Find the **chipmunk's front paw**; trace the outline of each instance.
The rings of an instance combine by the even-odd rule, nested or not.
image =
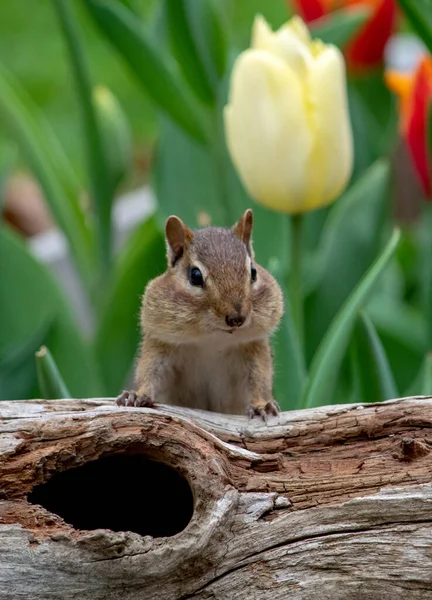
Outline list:
[[[118,406],[139,407],[145,407],[154,408],[154,404],[152,399],[148,396],[144,394],[140,395],[133,391],[124,391],[116,398],[116,403]]]
[[[280,408],[278,404],[275,400],[265,401],[261,399],[255,402],[252,402],[248,409],[247,413],[250,419],[254,418],[256,416],[260,416],[267,424],[268,415],[278,416]]]

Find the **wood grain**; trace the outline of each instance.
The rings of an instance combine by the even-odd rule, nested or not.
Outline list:
[[[158,600],[213,599],[368,599],[432,599],[432,400],[418,397],[368,405],[341,405],[284,413],[264,424],[256,420],[165,406],[154,409],[119,408],[106,399],[14,402],[0,402],[0,599]],[[57,474],[108,456],[128,456],[138,454],[172,467],[188,480],[194,496],[194,513],[186,529],[171,537],[150,537],[131,532],[105,529],[80,530],[64,522],[61,517],[26,499],[33,489]],[[124,512],[140,503],[140,497],[129,498],[127,494],[116,509]],[[168,502],[173,516],[181,507],[174,492]],[[145,480],[146,489],[158,500],[157,483]]]

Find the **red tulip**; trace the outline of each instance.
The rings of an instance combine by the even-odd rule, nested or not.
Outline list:
[[[351,71],[366,70],[381,64],[385,46],[395,26],[396,20],[396,5],[395,0],[292,0],[296,8],[305,21],[309,23],[318,19],[337,9],[344,8],[349,9],[355,6],[359,7],[363,6],[371,9],[371,14],[368,20],[345,49],[345,54],[348,66]]]
[[[414,74],[403,74],[392,71],[386,72],[386,80],[388,87],[398,94],[400,101],[400,125],[401,133],[411,156],[425,195],[430,199],[432,190],[430,165],[429,156],[428,127],[432,102],[432,57],[427,56],[423,59]]]
[[[295,4],[298,12],[305,22],[309,23],[324,16],[326,13],[325,2],[322,0],[294,0],[294,4]]]

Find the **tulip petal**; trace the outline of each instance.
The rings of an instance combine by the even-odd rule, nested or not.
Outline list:
[[[393,0],[368,0],[365,4],[371,6],[374,10],[373,14],[362,30],[358,34],[346,49],[347,62],[350,68],[356,70],[366,69],[380,64],[382,61],[385,47],[390,37],[395,26],[397,14],[396,11],[396,2]]]
[[[286,23],[280,27],[276,34],[278,36],[282,36],[288,34],[297,38],[300,42],[304,44],[309,45],[311,41],[311,36],[308,28],[302,19],[298,16],[294,16]]]
[[[304,89],[299,79],[286,63],[278,57],[260,50],[247,50],[239,56],[234,66],[232,75],[230,100],[224,111],[226,137],[231,156],[245,186],[253,198],[259,202],[273,209],[285,212],[300,212],[304,210],[305,182],[309,176],[307,166],[313,140],[304,101]]]
[[[328,204],[340,194],[348,182],[351,175],[353,163],[353,142],[346,94],[345,65],[341,52],[335,46],[322,46],[313,64],[309,79],[309,84],[311,111],[316,133],[316,144],[312,153],[309,171],[311,180],[311,191],[309,195],[313,204],[308,209]]]
[[[326,12],[325,4],[320,0],[292,0],[297,10],[304,20],[309,23],[324,16]]]
[[[385,81],[388,88],[398,95],[400,102],[401,124],[402,131],[406,132],[412,112],[412,101],[414,82],[415,79],[414,74],[408,73],[402,73],[391,70],[385,71]]]
[[[267,50],[273,46],[273,32],[268,23],[262,15],[257,15],[254,20],[252,31],[251,40],[251,48],[265,50]]]
[[[427,197],[431,196],[432,191],[428,152],[427,131],[427,125],[428,121],[432,95],[432,59],[426,58],[421,63],[416,74],[412,92],[412,110],[407,125],[405,133],[407,143],[410,149],[414,163],[422,185],[424,192]]]
[[[290,22],[281,27],[277,32],[273,32],[265,19],[259,14],[255,19],[252,34],[252,41],[251,45],[253,49],[265,51],[284,60],[293,69],[301,76],[304,76],[307,66],[311,59],[309,48],[311,40],[309,32],[306,26],[301,19],[297,17],[293,17]]]

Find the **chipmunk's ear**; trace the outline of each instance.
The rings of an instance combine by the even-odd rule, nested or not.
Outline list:
[[[174,266],[184,253],[185,247],[188,244],[192,241],[194,235],[192,230],[186,226],[182,220],[176,216],[171,216],[166,220],[165,231],[167,244],[168,260],[171,266]]]
[[[247,209],[238,222],[234,225],[233,229],[233,233],[243,241],[247,248],[248,252],[252,257],[252,244],[251,240],[253,224],[253,212],[251,209]]]

